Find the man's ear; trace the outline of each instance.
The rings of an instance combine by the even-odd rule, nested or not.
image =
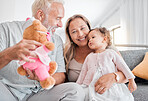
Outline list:
[[[41,21],[42,23],[44,21],[45,17],[45,15],[42,10],[38,10],[37,13],[37,19]]]

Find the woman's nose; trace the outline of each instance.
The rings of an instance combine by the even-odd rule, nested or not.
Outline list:
[[[78,34],[79,37],[83,36],[84,33],[81,31],[79,31]]]
[[[89,41],[90,43],[92,39],[91,38],[87,40]]]

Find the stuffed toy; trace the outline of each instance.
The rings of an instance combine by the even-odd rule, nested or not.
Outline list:
[[[35,50],[32,52],[35,52],[38,57],[36,58],[28,56],[28,58],[33,59],[36,61],[32,63],[21,61],[18,63],[21,65],[17,70],[17,71],[19,74],[24,76],[27,75],[26,69],[30,69],[30,70],[35,72],[39,79],[41,87],[45,89],[49,89],[53,87],[55,83],[55,79],[51,76],[56,72],[57,66],[56,62],[52,61],[51,60],[48,56],[48,53],[54,49],[54,43],[50,42],[50,39],[51,37],[49,32],[47,32],[47,29],[43,26],[39,20],[32,18],[30,19],[28,19],[23,26],[24,31],[23,34],[23,39],[30,40],[34,40],[39,42],[43,44],[43,45],[39,47]]]

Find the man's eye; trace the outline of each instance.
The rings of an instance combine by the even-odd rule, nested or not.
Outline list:
[[[57,18],[57,20],[60,20],[60,18]]]

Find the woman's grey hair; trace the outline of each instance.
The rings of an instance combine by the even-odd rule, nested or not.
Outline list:
[[[62,0],[35,0],[33,4],[32,5],[32,15],[34,18],[38,10],[43,10],[44,13],[47,13],[50,9],[50,7],[53,2],[56,2],[64,4],[64,1]]]

